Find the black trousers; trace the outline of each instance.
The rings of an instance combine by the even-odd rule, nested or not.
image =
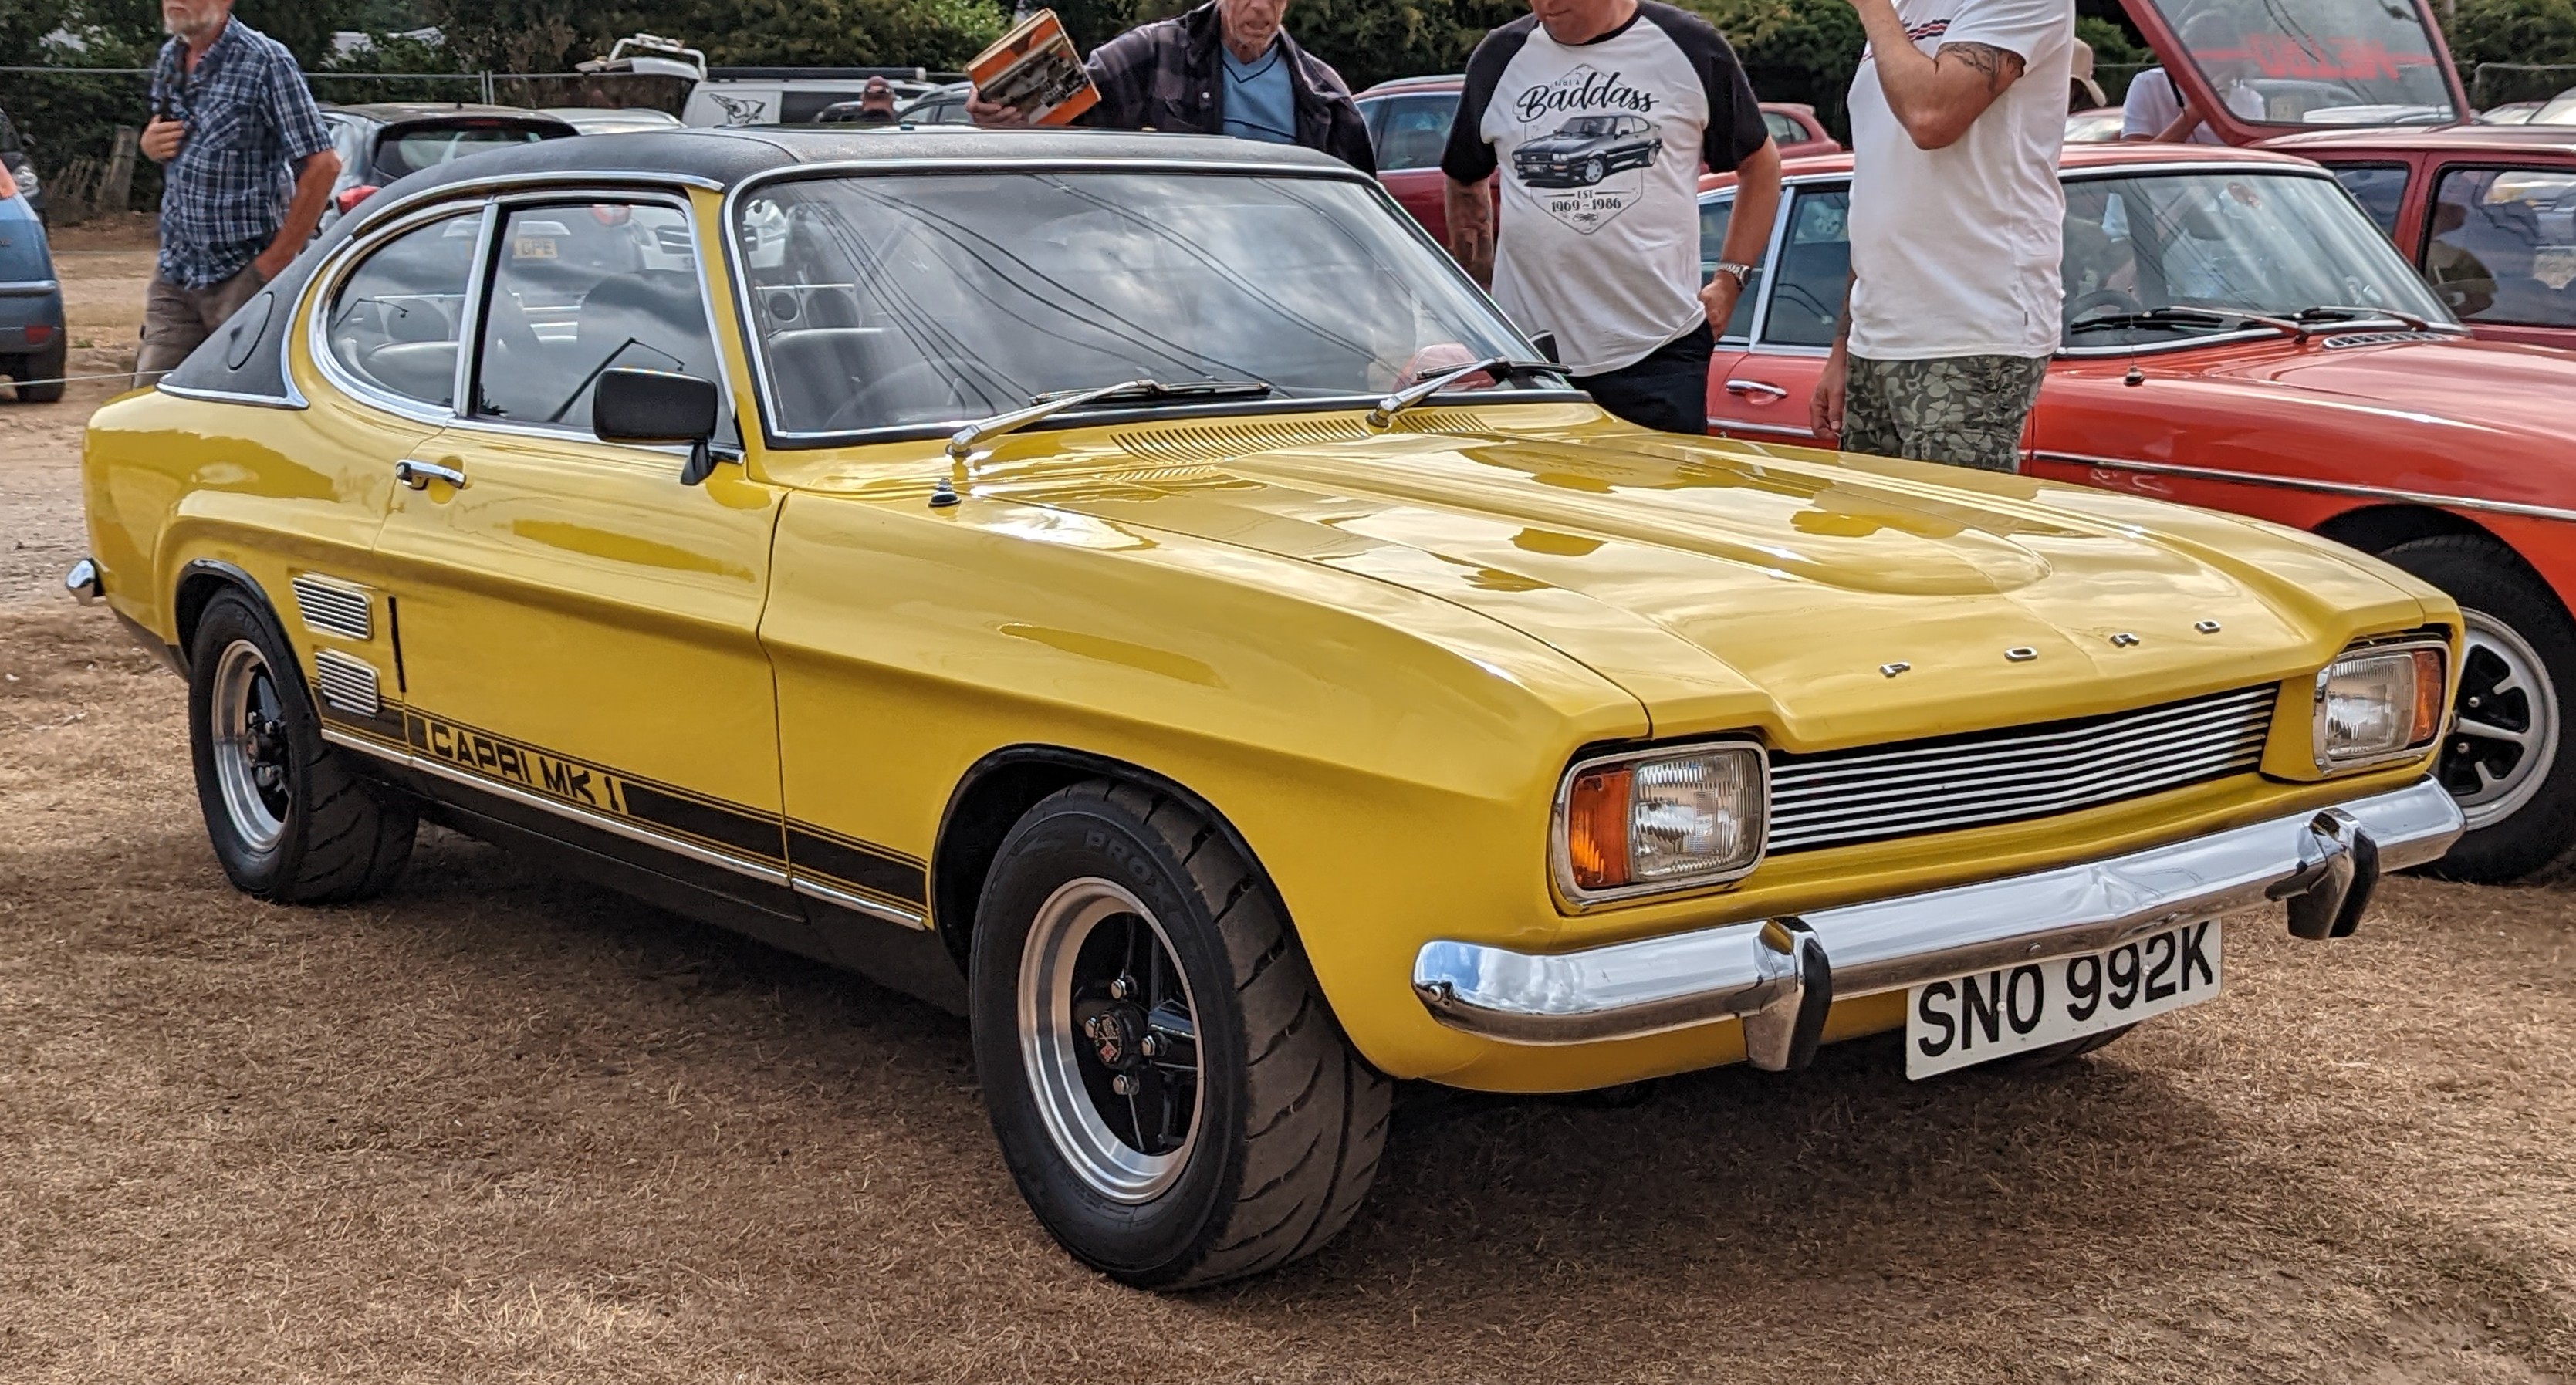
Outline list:
[[[1631,365],[1604,374],[1576,377],[1574,382],[1610,413],[1639,426],[1668,432],[1707,435],[1707,388],[1715,337],[1705,321]]]

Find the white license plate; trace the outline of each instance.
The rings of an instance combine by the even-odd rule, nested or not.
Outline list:
[[[2213,920],[2175,928],[2116,948],[1923,984],[1909,990],[1906,1032],[1907,1077],[1917,1079],[2113,1029],[2212,998],[2218,993],[2222,974],[2219,924]]]

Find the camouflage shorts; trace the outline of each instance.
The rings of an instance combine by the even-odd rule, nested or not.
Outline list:
[[[1937,359],[1884,361],[1850,357],[1844,423],[1838,445],[1846,451],[1917,459],[2003,472],[2017,471],[2021,436],[2045,375],[2046,359],[1988,355]]]

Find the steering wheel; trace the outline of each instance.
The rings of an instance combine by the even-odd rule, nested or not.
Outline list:
[[[2100,308],[2110,307],[2119,309],[2113,316],[2143,313],[2143,304],[2129,293],[2117,289],[2103,288],[2082,295],[2066,306],[2065,321],[2070,325],[2080,322],[2089,314]]]
[[[936,361],[924,360],[905,365],[868,384],[832,412],[819,431],[834,432],[886,425],[885,414],[897,403],[917,405],[929,400],[944,410],[964,410],[970,407],[956,389],[954,377]]]

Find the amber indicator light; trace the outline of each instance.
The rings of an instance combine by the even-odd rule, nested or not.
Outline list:
[[[2413,650],[2414,670],[2414,701],[2411,746],[2421,745],[2435,738],[2441,732],[2446,688],[2446,670],[2444,652],[2430,648]]]
[[[1616,888],[1629,884],[1631,855],[1628,833],[1631,798],[1632,769],[1624,765],[1587,770],[1575,777],[1566,807],[1568,854],[1575,886],[1588,891]]]

